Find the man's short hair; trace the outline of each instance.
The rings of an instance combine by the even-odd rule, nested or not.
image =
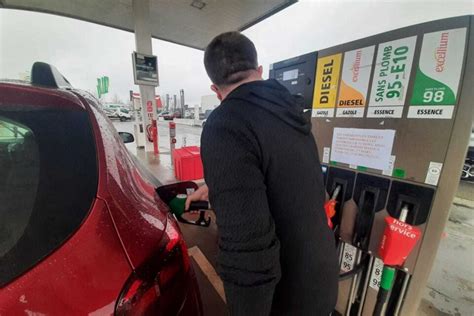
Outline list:
[[[238,82],[246,78],[249,70],[256,70],[258,67],[257,53],[254,45],[250,39],[238,32],[227,32],[219,35],[210,42],[205,51],[204,58],[204,64],[208,75],[213,83],[218,86],[227,86]]]

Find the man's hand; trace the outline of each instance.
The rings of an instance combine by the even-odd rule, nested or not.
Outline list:
[[[202,186],[192,194],[188,196],[185,205],[185,210],[189,210],[189,209],[191,202],[198,201],[209,201],[208,194],[209,196],[208,186],[205,184]]]

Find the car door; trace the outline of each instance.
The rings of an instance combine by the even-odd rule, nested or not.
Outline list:
[[[23,86],[0,84],[0,147],[2,151],[0,165],[9,165],[0,171],[0,263],[0,314],[69,315],[77,314],[112,313],[115,302],[131,270],[104,202],[96,198],[98,183],[97,151],[89,115],[80,104],[79,100],[69,93]]]

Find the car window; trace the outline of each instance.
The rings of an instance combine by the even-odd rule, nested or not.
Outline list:
[[[0,287],[23,273],[58,247],[78,228],[88,213],[95,197],[97,186],[97,170],[95,146],[87,112],[82,111],[47,109],[4,107],[0,108]]]
[[[0,256],[5,255],[18,241],[22,235],[31,216],[32,206],[36,196],[39,174],[39,160],[38,147],[33,132],[26,127],[18,123],[5,120],[0,118],[0,201],[2,201],[0,217]]]

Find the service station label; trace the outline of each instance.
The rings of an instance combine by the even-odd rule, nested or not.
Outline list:
[[[408,118],[451,119],[457,102],[457,93],[459,85],[463,62],[465,48],[466,34],[466,28],[454,29],[424,34],[419,64],[417,68],[416,76],[408,114]]]
[[[342,53],[319,58],[317,64],[315,85],[314,92],[312,117],[333,117],[337,94],[340,72],[341,61]]]
[[[417,36],[405,38],[379,44],[374,75],[371,92],[367,117],[378,118],[401,118],[403,111],[407,89],[409,83]]]
[[[363,117],[366,101],[374,54],[375,46],[372,46],[350,51],[344,54],[344,60],[342,70],[341,84],[340,85],[337,105],[336,116],[339,117],[354,117],[359,118]]]

